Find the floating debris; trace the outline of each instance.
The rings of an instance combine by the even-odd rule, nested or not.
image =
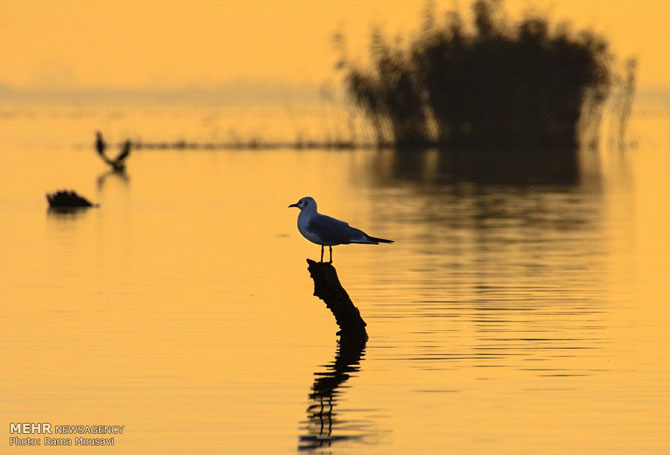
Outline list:
[[[99,206],[98,204],[94,204],[85,198],[77,194],[75,191],[60,190],[53,193],[48,193],[46,197],[50,207],[54,209],[71,209],[93,207]]]

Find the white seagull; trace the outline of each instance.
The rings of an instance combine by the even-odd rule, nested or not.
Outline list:
[[[381,238],[371,237],[361,230],[351,227],[347,223],[325,215],[317,213],[317,202],[311,197],[303,197],[297,203],[289,205],[289,207],[298,207],[300,210],[297,221],[298,231],[308,240],[316,244],[321,245],[321,263],[323,260],[324,246],[328,246],[330,254],[330,263],[332,263],[332,246],[336,245],[353,243],[366,244],[393,243],[393,241]]]

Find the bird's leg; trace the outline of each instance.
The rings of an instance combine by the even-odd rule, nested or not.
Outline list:
[[[330,260],[329,263],[332,263],[332,246],[329,245]]]
[[[323,261],[324,247],[322,244],[321,249],[321,258],[320,262],[323,263]]]

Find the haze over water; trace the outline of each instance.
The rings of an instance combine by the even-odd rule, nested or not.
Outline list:
[[[79,107],[4,109],[1,127],[6,138],[0,146],[2,232],[0,269],[3,445],[9,436],[7,422],[126,425],[124,434],[116,436],[114,453],[290,453],[300,449],[322,453],[619,453],[666,453],[670,447],[667,283],[668,257],[668,117],[648,113],[635,117],[631,127],[637,149],[581,153],[577,173],[542,183],[486,181],[458,169],[434,151],[421,152],[411,161],[386,150],[161,151],[135,150],[128,160],[127,179],[111,174],[92,149],[93,131],[102,123],[111,142],[124,140],[119,130],[146,127],[147,134],[170,139],[179,124],[187,137],[206,137],[209,109],[183,109],[179,117],[161,116],[131,108],[92,108],[78,117]],[[296,230],[297,211],[286,207],[306,194],[316,198],[321,212],[344,219],[374,235],[395,239],[395,245],[335,247],[334,260],[341,282],[367,322],[370,339],[364,348],[337,354],[336,324],[322,302],[315,297],[305,258],[318,259],[319,247],[304,240]],[[47,212],[45,192],[70,187],[102,206],[82,213],[62,215]],[[22,454],[76,449],[23,447]]]

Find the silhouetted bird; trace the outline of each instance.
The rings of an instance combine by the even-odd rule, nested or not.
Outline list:
[[[106,145],[103,138],[101,133],[98,131],[96,134],[96,142],[95,144],[97,152],[102,159],[108,164],[117,172],[121,172],[125,170],[125,160],[129,155],[132,144],[130,140],[126,140],[122,145],[122,149],[120,154],[113,160],[107,157],[105,153]]]
[[[106,143],[105,143],[101,133],[100,131],[96,131],[96,141],[95,143],[96,149],[99,155],[104,156],[104,152],[106,147]]]
[[[393,243],[393,241],[369,236],[364,232],[356,228],[350,227],[348,223],[318,213],[316,201],[311,197],[303,197],[297,203],[289,205],[289,207],[298,207],[300,211],[297,222],[298,228],[303,237],[312,242],[321,245],[321,263],[323,260],[324,246],[329,246],[330,258],[330,262],[332,262],[332,246],[351,243],[366,244]]]

